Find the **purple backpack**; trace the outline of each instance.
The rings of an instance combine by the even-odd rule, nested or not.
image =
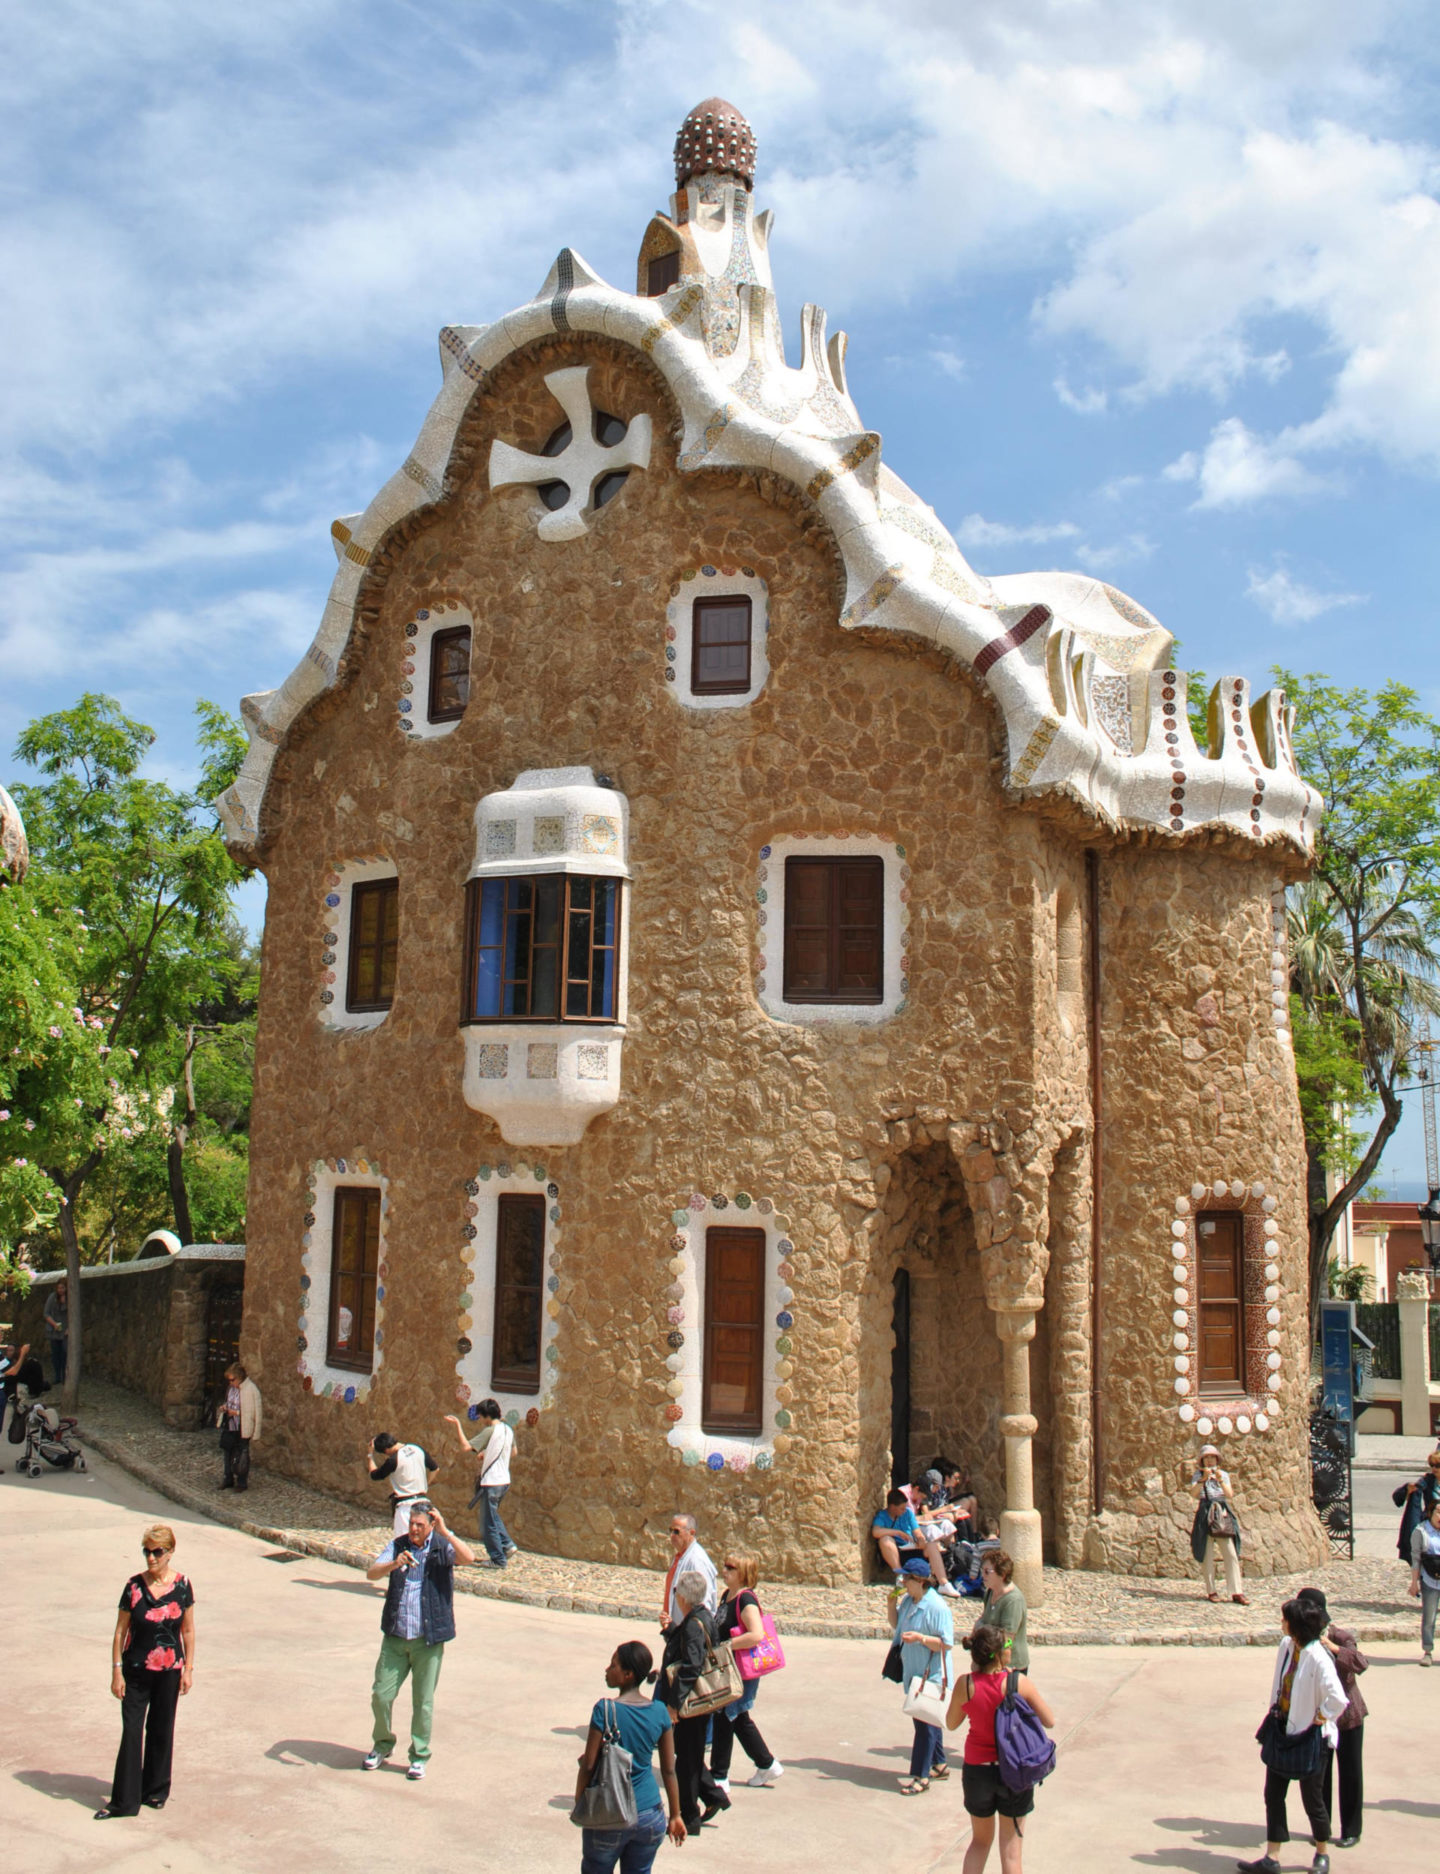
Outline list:
[[[1007,1675],[1005,1694],[995,1713],[994,1725],[1000,1776],[1007,1789],[1019,1793],[1034,1788],[1055,1768],[1056,1744],[1018,1690],[1020,1671],[1011,1669]]]

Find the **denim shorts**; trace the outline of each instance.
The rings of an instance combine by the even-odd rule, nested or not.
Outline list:
[[[962,1784],[964,1809],[973,1816],[984,1818],[999,1814],[1014,1820],[1031,1814],[1034,1807],[1034,1788],[1019,1792],[1011,1791],[1002,1780],[998,1764],[974,1764],[967,1762],[962,1765]]]

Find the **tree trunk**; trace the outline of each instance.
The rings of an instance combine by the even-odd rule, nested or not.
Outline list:
[[[187,1029],[183,1069],[185,1096],[185,1112],[183,1121],[174,1124],[167,1150],[167,1177],[175,1229],[183,1245],[189,1245],[195,1238],[184,1173],[183,1154],[196,1118],[193,1064],[196,1031],[192,1025]]]
[[[1378,1089],[1383,1109],[1383,1116],[1355,1172],[1328,1201],[1324,1202],[1324,1167],[1316,1160],[1311,1159],[1308,1170],[1310,1204],[1309,1229],[1310,1319],[1312,1336],[1318,1331],[1320,1303],[1324,1299],[1330,1247],[1342,1216],[1349,1205],[1367,1185],[1378,1167],[1385,1148],[1398,1126],[1402,1112],[1401,1103],[1386,1085]],[[1317,1201],[1315,1178],[1318,1168],[1320,1188]]]

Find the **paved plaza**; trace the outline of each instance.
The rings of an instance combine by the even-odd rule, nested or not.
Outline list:
[[[580,1734],[614,1643],[652,1634],[628,1621],[458,1596],[457,1633],[439,1684],[433,1765],[426,1783],[411,1787],[395,1769],[365,1776],[370,1673],[378,1643],[379,1593],[349,1568],[282,1551],[174,1505],[100,1457],[88,1476],[0,1477],[0,1565],[17,1601],[7,1693],[2,1736],[6,1862],[68,1874],[251,1873],[286,1863],[322,1874],[363,1874],[405,1862],[509,1873],[578,1868],[580,1839],[567,1820]],[[1034,1672],[1060,1716],[1061,1768],[1041,1792],[1026,1851],[1027,1874],[1143,1867],[1224,1874],[1259,1842],[1261,1772],[1253,1736],[1269,1691],[1269,1655],[1253,1647],[1108,1647],[1044,1647]],[[911,1802],[894,1793],[910,1735],[894,1689],[879,1680],[879,1643],[803,1636],[788,1641],[789,1668],[764,1688],[757,1716],[788,1772],[774,1790],[740,1789],[721,1824],[656,1863],[773,1873],[821,1866],[957,1874],[968,1835],[956,1779]],[[108,1691],[108,1645],[120,1584],[139,1564],[139,1531],[153,1518],[171,1522],[197,1593],[198,1683],[179,1713],[175,1792],[165,1812],[97,1825],[90,1814],[107,1796],[120,1715]],[[1372,1646],[1365,1848],[1336,1865],[1417,1872],[1430,1864],[1440,1807],[1419,1741],[1435,1732],[1440,1676],[1419,1671],[1415,1644]],[[1286,1865],[1309,1865],[1297,1844]]]

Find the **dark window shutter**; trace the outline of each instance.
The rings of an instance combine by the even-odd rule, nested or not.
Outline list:
[[[498,1206],[494,1316],[490,1383],[500,1390],[518,1393],[538,1393],[540,1386],[540,1352],[542,1321],[545,1200],[541,1195],[500,1195]]]
[[[353,1013],[385,1010],[392,1006],[398,945],[398,879],[391,878],[359,883],[352,889],[346,1008]]]
[[[1201,1214],[1197,1220],[1197,1257],[1199,1350],[1199,1391],[1231,1393],[1244,1388],[1244,1221],[1240,1214]]]
[[[750,688],[751,677],[752,603],[748,596],[695,600],[692,613],[692,693],[699,695],[743,694]]]
[[[850,859],[813,859],[801,856],[786,860],[783,994],[785,1001],[852,1004],[880,1002],[883,994],[883,861],[877,857]]]
[[[428,716],[431,722],[457,720],[463,715],[469,699],[470,677],[471,632],[468,626],[435,631],[430,642],[430,658]]]
[[[716,1227],[706,1231],[704,1346],[702,1393],[702,1429],[710,1432],[761,1430],[764,1327],[764,1263],[766,1236],[763,1230]]]
[[[679,282],[681,253],[676,249],[650,259],[647,268],[647,296],[659,296]]]
[[[329,1318],[327,1328],[327,1363],[368,1373],[372,1369],[379,1251],[380,1192],[371,1187],[336,1187],[333,1205]]]

